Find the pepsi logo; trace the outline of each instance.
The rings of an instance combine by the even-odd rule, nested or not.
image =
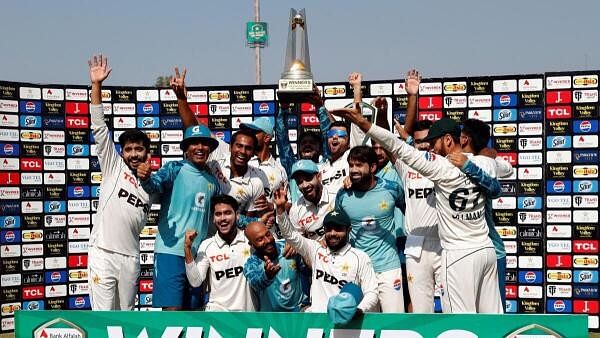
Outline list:
[[[501,106],[506,106],[510,105],[511,101],[511,99],[509,95],[502,95],[499,100]]]
[[[398,291],[402,288],[402,283],[401,279],[398,279],[394,280],[393,284],[393,288]]]
[[[6,241],[9,242],[13,242],[15,239],[15,233],[12,231],[7,231],[4,236]]]
[[[563,192],[565,190],[565,186],[564,182],[560,181],[557,181],[553,183],[553,188],[555,192]]]
[[[25,108],[26,112],[33,113],[31,112],[35,112],[35,103],[30,101],[28,101],[27,103],[26,101]]]
[[[5,144],[3,148],[4,153],[7,155],[11,155],[13,154],[14,148],[12,144]]]
[[[77,297],[74,302],[75,307],[80,308],[84,307],[85,305],[85,301],[84,297]]]
[[[587,121],[581,121],[579,126],[581,131],[584,132],[588,132],[590,131],[592,127],[591,122],[586,120]]]
[[[564,301],[560,300],[556,300],[553,306],[555,311],[560,312],[564,311],[565,307],[566,307]]]
[[[269,107],[268,104],[264,102],[259,105],[259,112],[264,113],[268,112],[269,111]]]
[[[147,103],[143,105],[142,111],[147,114],[151,113],[153,112],[153,108],[152,104],[148,103]]]
[[[536,274],[534,272],[530,271],[527,271],[524,277],[527,282],[534,282],[536,279]]]
[[[52,272],[50,278],[52,282],[57,282],[61,280],[61,274],[58,272]]]
[[[79,186],[75,186],[73,189],[73,193],[75,197],[82,197],[84,193],[84,191],[83,187]]]

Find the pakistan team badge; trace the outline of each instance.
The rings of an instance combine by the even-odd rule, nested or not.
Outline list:
[[[549,328],[543,326],[538,324],[529,324],[514,331],[506,335],[505,338],[563,338],[563,336]]]
[[[71,322],[61,318],[57,318],[43,324],[38,328],[34,332],[34,338],[86,338],[87,336],[86,332],[83,329]]]

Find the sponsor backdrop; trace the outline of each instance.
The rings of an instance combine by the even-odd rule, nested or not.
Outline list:
[[[506,313],[589,313],[589,327],[597,330],[599,325],[598,238],[598,71],[487,77],[425,79],[420,87],[418,118],[436,120],[444,116],[459,120],[478,118],[492,125],[492,144],[515,168],[512,176],[501,182],[504,194],[493,203],[497,229],[505,241],[507,252],[506,289]],[[0,257],[1,281],[0,296],[2,332],[14,330],[14,310],[90,309],[87,282],[87,245],[102,178],[89,125],[89,88],[84,86],[52,85],[0,82]],[[183,158],[178,144],[183,134],[175,96],[170,89],[131,87],[106,87],[103,91],[104,111],[115,140],[125,129],[136,128],[145,131],[151,139],[152,167],[157,169],[166,162]],[[189,104],[199,120],[209,126],[217,136],[228,142],[239,125],[259,116],[274,116],[277,105],[275,86],[239,86],[233,87],[189,88]],[[137,305],[140,310],[151,308],[153,249],[160,206],[154,206],[140,240],[142,267]],[[391,113],[396,118],[404,120],[407,99],[402,80],[365,82],[363,89],[365,99],[383,95],[391,100]],[[313,105],[303,103],[293,107],[294,113],[285,118],[293,147],[300,131],[319,128]],[[328,83],[321,87],[326,106],[335,106],[349,102],[353,94],[347,83]]]

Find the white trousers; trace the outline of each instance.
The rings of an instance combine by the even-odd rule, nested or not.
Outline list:
[[[378,284],[378,297],[381,308],[381,312],[388,313],[404,313],[404,302],[402,286],[402,269],[400,268],[395,269],[379,273],[376,273],[376,276]]]
[[[442,250],[442,307],[444,313],[504,313],[498,286],[498,280],[495,249],[491,247],[457,250]]]
[[[439,239],[426,237],[422,243],[420,254],[414,255],[406,254],[406,266],[409,291],[413,313],[434,313],[434,299],[435,289],[441,285],[441,254],[442,250]]]
[[[137,293],[140,270],[140,265],[139,256],[128,256],[99,248],[89,246],[88,259],[89,292],[92,310],[133,310],[135,305],[135,298]]]

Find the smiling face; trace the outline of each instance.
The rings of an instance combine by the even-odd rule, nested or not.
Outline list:
[[[415,131],[414,134],[414,141],[416,149],[428,151],[430,150],[430,143],[422,140],[428,135],[429,129],[424,129],[426,130]]]
[[[254,154],[255,147],[254,138],[248,135],[241,134],[237,134],[233,140],[230,146],[231,156],[230,160],[232,165],[241,166],[247,166],[248,162]]]
[[[374,164],[370,165],[369,163],[351,159],[348,160],[349,166],[349,174],[352,186],[362,190],[369,187],[374,178],[374,174],[376,170],[376,165]]]
[[[385,151],[382,146],[378,143],[374,141],[372,141],[372,148],[377,156],[377,164],[378,168],[382,168],[387,164],[389,160],[387,155]]]
[[[214,206],[213,217],[213,221],[216,228],[219,233],[223,235],[228,235],[235,231],[236,231],[236,225],[237,214],[231,205],[224,203],[218,203]]]
[[[325,227],[325,234],[324,236],[327,247],[333,251],[337,251],[342,248],[346,245],[348,241],[348,237],[349,227],[340,225],[329,225]]]
[[[271,233],[263,223],[257,222],[253,222],[247,225],[245,232],[246,236],[251,246],[255,249],[258,256],[262,258],[263,256],[274,257],[277,255],[277,249],[275,245],[275,239]]]
[[[303,195],[305,199],[312,202],[316,204],[320,198],[323,188],[321,182],[321,174],[319,173],[314,174],[303,172],[298,172],[294,174],[293,179],[295,179],[299,189]]]
[[[329,131],[327,135],[328,137],[328,146],[331,154],[334,158],[339,157],[348,149],[349,141],[348,131],[345,127],[337,126],[333,126]]]
[[[136,170],[138,166],[146,161],[148,154],[148,149],[144,146],[142,141],[138,141],[136,142],[128,142],[123,146],[121,155],[126,165],[132,170]]]
[[[320,154],[321,140],[314,137],[310,135],[305,135],[300,141],[298,145],[298,151],[300,159],[304,159],[311,160],[318,159]]]
[[[204,140],[198,140],[189,144],[185,152],[187,160],[198,166],[204,166],[208,159],[209,155],[211,151],[208,141]]]

